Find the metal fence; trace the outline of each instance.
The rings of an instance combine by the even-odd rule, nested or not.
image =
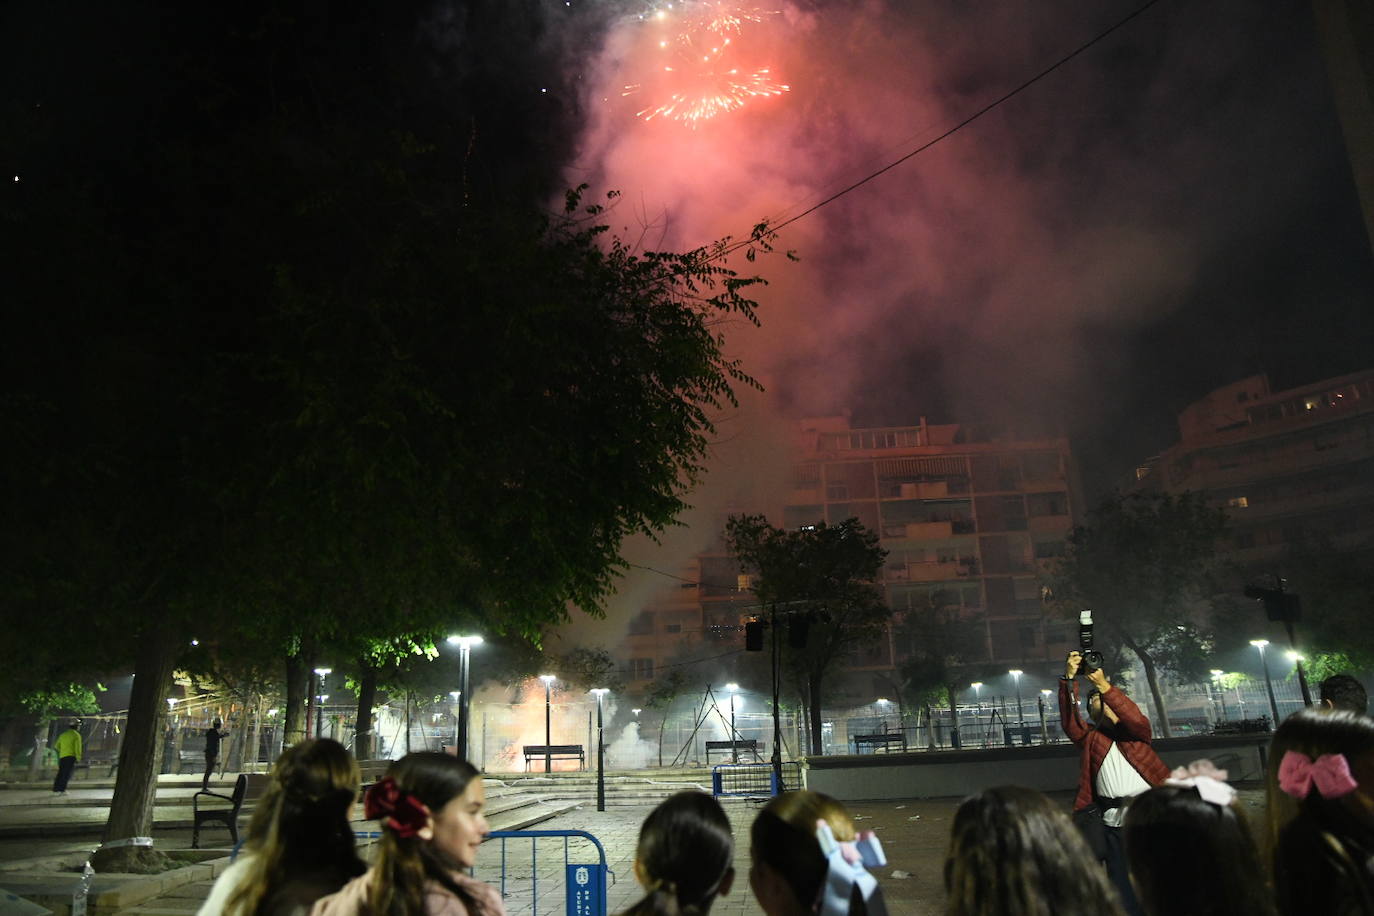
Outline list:
[[[613,879],[602,844],[593,834],[577,830],[529,830],[525,831],[494,831],[480,849],[474,876],[498,887],[508,916],[537,916],[541,913],[571,916],[607,916],[608,877]]]
[[[801,788],[800,764],[793,762],[782,762],[780,782],[769,763],[720,764],[712,769],[712,792],[714,796],[770,797],[788,791]]]

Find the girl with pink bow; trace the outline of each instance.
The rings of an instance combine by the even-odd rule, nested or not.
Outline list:
[[[482,778],[470,764],[449,754],[417,751],[392,764],[384,779],[369,789],[364,800],[366,818],[379,820],[383,832],[373,865],[367,872],[345,885],[342,890],[317,902],[311,916],[506,916],[497,890],[465,873],[475,864],[478,847],[490,831],[485,816],[485,798]]]
[[[1374,774],[1374,719],[1348,712],[1324,713],[1311,708],[1292,715],[1278,727],[1270,748],[1268,783],[1269,838],[1272,850],[1277,904],[1281,915],[1320,912],[1374,916]]]

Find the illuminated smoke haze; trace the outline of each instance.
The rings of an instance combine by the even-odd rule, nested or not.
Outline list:
[[[734,267],[766,276],[759,329],[731,328],[729,346],[770,389],[725,419],[727,438],[708,483],[694,495],[699,518],[715,518],[738,494],[740,471],[779,481],[785,468],[785,417],[853,411],[856,425],[891,425],[983,419],[1071,434],[1092,491],[1119,481],[1132,461],[1168,444],[1175,411],[1213,386],[1254,371],[1272,371],[1280,384],[1346,371],[1369,361],[1371,266],[1306,2],[1231,2],[1159,5],[979,121],[784,231],[777,245],[802,257],[795,265],[776,255]],[[654,41],[637,16],[614,17],[600,53],[581,71],[588,119],[568,179],[622,192],[611,216],[614,229],[650,248],[686,248],[746,232],[758,219],[788,217],[931,139],[1130,13],[1139,2],[867,3],[768,4],[778,14],[741,28],[735,53],[775,72],[792,90],[686,129],[680,122],[636,120],[641,103],[618,92],[654,65]],[[668,551],[629,545],[632,561],[670,569],[711,532],[671,536]],[[632,613],[654,581],[636,574],[614,606]]]

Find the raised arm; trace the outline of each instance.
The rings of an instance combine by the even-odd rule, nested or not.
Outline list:
[[[1118,733],[1124,737],[1148,743],[1152,737],[1151,724],[1135,702],[1120,690],[1112,686],[1103,671],[1099,670],[1088,676],[1101,693],[1102,700],[1115,714],[1118,720],[1115,727]]]
[[[1074,744],[1080,744],[1084,739],[1088,731],[1081,718],[1078,705],[1076,684],[1074,679],[1081,661],[1081,653],[1072,650],[1067,657],[1064,677],[1060,679],[1058,697],[1061,725],[1064,732]]]

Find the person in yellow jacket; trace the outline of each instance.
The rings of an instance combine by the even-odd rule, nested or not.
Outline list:
[[[82,752],[82,739],[79,729],[81,724],[80,720],[71,720],[68,728],[57,737],[55,750],[59,760],[58,772],[53,785],[53,795],[65,795],[67,786],[76,764],[80,760]]]

